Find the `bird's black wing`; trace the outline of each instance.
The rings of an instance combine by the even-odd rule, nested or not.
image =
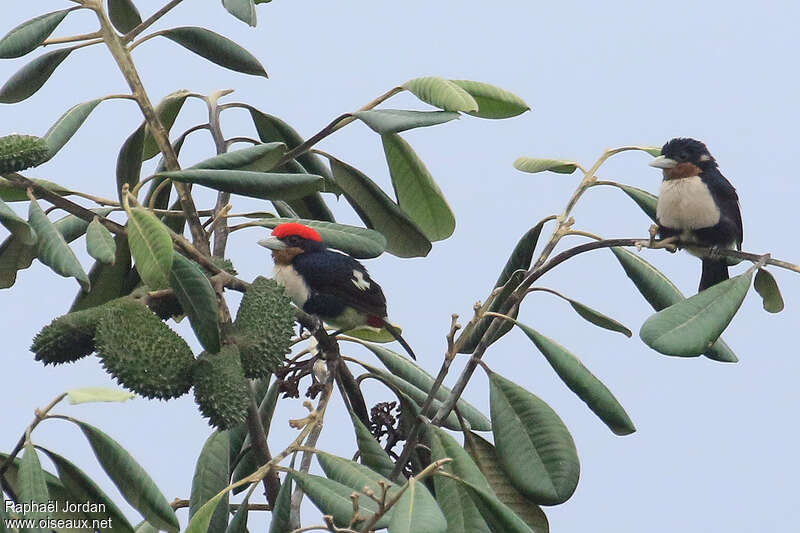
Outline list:
[[[743,225],[738,195],[734,187],[719,171],[715,169],[716,179],[706,181],[706,183],[717,202],[721,212],[725,214],[725,222],[730,226],[729,230],[739,249],[743,240]]]
[[[333,251],[328,250],[319,253],[299,254],[292,263],[299,273],[303,275],[311,290],[316,293],[333,296],[342,300],[342,302],[360,311],[383,318],[387,316],[386,305],[386,299],[380,286],[372,279],[364,266],[356,260],[346,255]]]

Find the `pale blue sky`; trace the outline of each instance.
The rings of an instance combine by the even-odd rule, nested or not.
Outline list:
[[[187,0],[158,26],[204,25],[235,39],[259,57],[272,79],[253,78],[220,69],[165,40],[151,40],[133,53],[153,100],[181,87],[200,92],[236,87],[234,97],[284,118],[306,136],[410,77],[434,75],[491,82],[522,96],[534,110],[512,120],[489,121],[472,118],[405,134],[443,189],[458,219],[453,238],[436,244],[427,259],[404,260],[387,255],[366,264],[388,295],[390,317],[402,325],[424,368],[438,370],[451,312],[468,318],[474,301],[485,297],[517,239],[543,216],[560,211],[577,183],[577,176],[519,174],[510,164],[520,155],[567,158],[590,164],[606,148],[627,144],[659,145],[675,135],[704,139],[742,198],[745,249],[797,262],[797,139],[799,79],[796,73],[798,4],[791,2],[443,2],[320,2],[280,0],[258,7],[259,26],[252,30],[227,15],[219,3]],[[577,318],[567,305],[544,294],[532,294],[523,307],[520,319],[570,348],[617,396],[639,429],[633,436],[615,437],[559,380],[525,336],[514,331],[487,353],[488,365],[551,403],[573,433],[582,462],[581,482],[572,500],[547,512],[553,532],[604,531],[627,532],[790,531],[800,519],[796,496],[798,434],[796,427],[800,366],[794,345],[800,277],[773,269],[788,305],[781,315],[767,315],[752,292],[724,337],[741,359],[736,365],[661,356],[634,339],[599,330]],[[71,387],[112,384],[94,357],[59,368],[43,368],[28,351],[31,338],[44,325],[67,309],[78,286],[35,263],[2,298],[3,372],[0,450],[11,449],[36,408]],[[168,499],[188,496],[195,458],[210,430],[189,396],[167,403],[138,399],[127,404],[65,407],[60,410],[99,426],[124,444],[148,468]],[[31,175],[113,197],[118,147],[141,120],[133,103],[104,102],[61,154]],[[74,52],[39,93],[24,103],[0,108],[0,135],[15,132],[41,134],[72,104],[126,89],[106,50],[95,47]],[[651,312],[608,251],[599,251],[576,258],[541,280],[543,284],[600,309],[636,331]],[[610,237],[645,236],[650,222],[619,190],[599,188],[588,192],[575,211],[577,227]],[[320,145],[391,189],[378,137],[361,124],[353,124]],[[53,420],[36,429],[33,439],[78,462],[116,496],[77,430]],[[656,192],[660,176],[642,152],[615,157],[599,174]],[[264,233],[254,230],[233,235],[229,251],[242,277],[249,279],[270,269],[268,254],[254,243]],[[688,254],[643,253],[688,294],[695,292],[701,264]],[[348,456],[354,447],[338,398],[331,409],[319,447]],[[73,5],[65,1],[6,2],[0,8],[0,34],[36,14]],[[92,31],[95,25],[88,13],[68,16],[57,35]],[[477,373],[466,398],[489,411],[486,378]],[[184,164],[208,157],[212,144],[200,136],[184,150]],[[222,119],[226,135],[250,134],[245,114],[232,113]],[[205,111],[195,102],[188,104],[178,124],[187,127],[203,120]],[[294,434],[278,421],[270,437],[272,448],[280,449]],[[300,400],[282,401],[277,421],[303,414]],[[9,78],[26,60],[0,61],[0,81]],[[400,96],[388,106],[425,108],[408,96]],[[342,223],[357,220],[343,203],[335,212]],[[138,1],[142,13],[152,13],[162,2]]]

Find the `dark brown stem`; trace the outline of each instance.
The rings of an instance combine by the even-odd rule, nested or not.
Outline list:
[[[266,434],[251,387],[250,400],[247,416],[247,425],[253,452],[257,460],[259,467],[270,462],[272,458],[266,438]],[[276,470],[271,470],[263,479],[266,496],[270,506],[274,506],[277,498],[278,493],[281,484]]]

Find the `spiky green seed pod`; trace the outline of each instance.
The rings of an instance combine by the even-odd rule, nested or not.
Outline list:
[[[200,355],[194,369],[194,396],[202,414],[209,419],[209,424],[221,430],[235,426],[245,420],[250,399],[249,385],[242,368],[239,350],[236,345],[224,345],[218,354],[210,354],[206,352]]]
[[[222,270],[234,276],[238,274],[231,260],[226,258],[216,257],[211,258],[212,263]]]
[[[41,163],[47,158],[49,151],[47,143],[41,138],[29,135],[11,134],[0,138],[0,173],[20,171],[32,167],[36,166]]]
[[[95,343],[94,338],[97,325],[105,310],[102,306],[71,313],[58,317],[45,327],[34,337],[31,349],[35,354],[35,359],[46,364],[60,364],[75,361],[92,353],[95,349]]]
[[[192,382],[192,371],[196,361],[190,348],[185,341],[166,325],[141,302],[131,299],[124,299],[117,305],[110,307],[102,316],[96,329],[95,343],[104,368],[123,386],[142,396],[149,398],[167,399],[176,398],[188,392]]]
[[[234,325],[235,332],[234,336],[241,353],[242,364],[246,377],[254,379],[265,377],[275,370],[283,361],[290,348],[290,340],[293,334],[295,316],[289,300],[284,291],[275,281],[259,276],[254,280],[241,302]]]

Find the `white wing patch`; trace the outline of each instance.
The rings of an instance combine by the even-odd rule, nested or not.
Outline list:
[[[364,274],[361,271],[353,269],[353,279],[351,280],[356,287],[361,290],[364,291],[371,287],[371,283],[364,278]]]

